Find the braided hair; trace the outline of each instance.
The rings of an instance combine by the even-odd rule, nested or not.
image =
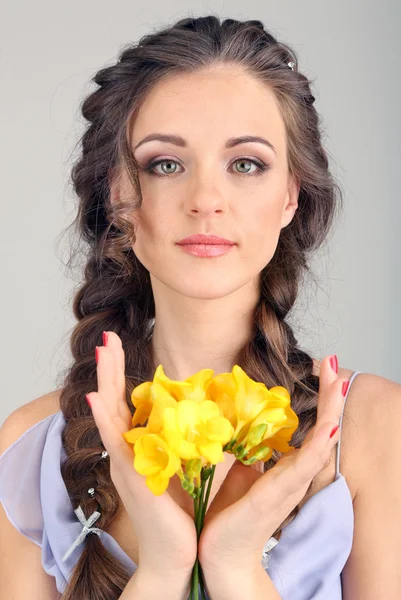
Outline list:
[[[69,339],[73,362],[63,375],[60,403],[66,422],[62,440],[67,458],[62,467],[62,474],[74,510],[80,505],[87,517],[96,509],[102,514],[95,525],[103,530],[115,519],[121,506],[121,501],[110,477],[110,462],[101,458],[102,442],[84,394],[98,388],[94,348],[102,343],[102,331],[111,330],[119,334],[124,347],[126,366],[126,399],[132,413],[131,393],[135,386],[153,378],[155,367],[149,347],[154,324],[155,309],[149,272],[138,260],[132,248],[135,237],[134,215],[142,200],[135,160],[130,146],[128,133],[131,122],[152,86],[173,74],[186,73],[217,64],[238,64],[274,91],[286,129],[289,169],[300,184],[297,210],[290,224],[281,231],[275,254],[261,272],[259,301],[255,311],[253,335],[233,360],[252,378],[269,386],[284,385],[289,391],[300,423],[290,443],[298,448],[316,421],[319,378],[313,374],[313,358],[299,346],[287,317],[296,300],[302,276],[309,272],[308,255],[326,240],[337,209],[342,205],[342,193],[329,172],[327,155],[322,146],[319,116],[315,108],[309,80],[299,72],[296,53],[287,45],[276,40],[258,20],[239,21],[206,16],[198,18],[185,18],[162,30],[143,36],[138,43],[122,49],[116,63],[99,70],[92,79],[98,87],[83,100],[81,108],[87,126],[81,138],[81,152],[72,169],[71,177],[74,190],[79,200],[77,214],[73,222],[85,258],[84,281],[73,298],[73,309],[77,322]],[[130,577],[123,565],[107,551],[98,535],[88,535],[63,595],[62,600],[115,600],[119,598]],[[125,166],[132,184],[133,196],[110,203],[110,180],[116,167]],[[278,540],[282,530],[299,512],[298,505],[273,534]],[[265,464],[265,470],[273,467],[282,455],[276,450]],[[80,252],[74,249],[70,257],[70,267]],[[295,68],[288,68],[289,60]]]

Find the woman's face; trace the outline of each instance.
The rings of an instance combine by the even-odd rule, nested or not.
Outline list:
[[[274,95],[269,89],[238,68],[226,67],[194,74],[176,76],[159,84],[150,92],[138,113],[131,130],[133,155],[141,166],[139,177],[143,201],[137,213],[137,237],[132,250],[151,275],[172,290],[187,297],[209,299],[225,296],[249,284],[258,284],[260,272],[274,255],[281,229],[290,223],[296,209],[299,190],[290,177],[288,171],[285,129]],[[230,251],[219,256],[205,258],[186,253],[177,243],[183,238],[196,233],[219,235],[236,243]],[[148,135],[157,134],[178,136],[184,140],[179,145],[154,139],[138,146]],[[256,136],[264,138],[268,143],[247,142],[226,147],[228,139],[242,136]],[[164,160],[147,172],[147,165],[160,160]]]

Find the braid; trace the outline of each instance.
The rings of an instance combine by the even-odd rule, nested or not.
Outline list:
[[[126,349],[127,403],[133,409],[130,399],[131,393],[135,386],[151,377],[154,370],[149,356],[145,351],[146,331],[144,324],[148,319],[148,302],[138,306],[132,294],[136,289],[132,282],[134,278],[131,272],[131,283],[122,281],[128,274],[112,274],[113,269],[107,258],[108,252],[106,247],[97,276],[91,268],[86,268],[87,281],[76,295],[74,302],[74,312],[79,321],[71,337],[71,350],[75,360],[62,391],[60,403],[66,422],[62,440],[67,457],[62,466],[61,471],[73,508],[81,507],[87,518],[95,509],[102,513],[95,525],[104,531],[115,518],[121,506],[121,502],[110,476],[110,462],[102,459],[103,444],[91,412],[85,400],[85,393],[97,388],[96,366],[94,354],[94,347],[101,344],[100,339],[102,330],[113,330],[120,336]],[[131,576],[119,561],[107,551],[97,535],[87,535],[82,552],[63,596],[63,600],[109,600],[119,597]],[[132,269],[136,262],[126,263]],[[149,289],[146,285],[144,280],[143,289]]]
[[[287,281],[285,290],[274,286],[274,278],[264,275],[260,300],[255,316],[255,331],[253,337],[245,347],[241,349],[233,364],[239,364],[251,378],[264,383],[269,388],[281,384],[289,390],[291,397],[291,405],[299,418],[299,425],[292,438],[291,443],[294,447],[299,448],[303,440],[315,423],[317,415],[317,403],[319,384],[319,378],[313,374],[313,360],[308,353],[299,348],[291,326],[285,319],[288,312],[294,302],[294,287],[295,279]],[[282,529],[295,518],[300,510],[297,504],[273,534],[276,540],[280,540]],[[264,472],[274,466],[282,456],[281,452],[274,450],[272,456],[264,465]],[[278,306],[287,306],[286,310],[278,310]],[[307,493],[314,484],[314,478],[308,488]]]
[[[95,346],[101,344],[102,330],[115,331],[120,337],[124,347],[126,370],[126,399],[132,414],[131,392],[138,384],[152,379],[155,368],[149,346],[153,331],[155,308],[149,273],[133,252],[136,225],[135,214],[142,201],[135,160],[129,143],[131,122],[152,86],[171,74],[191,72],[219,63],[239,64],[268,84],[275,93],[286,125],[289,168],[300,181],[299,206],[292,221],[281,233],[276,253],[261,274],[261,293],[255,316],[255,334],[234,360],[253,378],[270,386],[281,384],[290,390],[293,407],[301,420],[291,443],[298,448],[315,421],[318,380],[312,373],[313,361],[309,355],[297,347],[297,341],[286,319],[296,299],[300,276],[307,267],[306,252],[318,247],[326,238],[341,194],[330,176],[326,154],[321,145],[318,114],[315,109],[308,79],[297,70],[288,69],[288,60],[297,65],[296,53],[266,31],[260,21],[239,21],[207,16],[183,19],[159,32],[147,35],[121,52],[116,64],[99,70],[92,80],[99,86],[83,100],[81,111],[88,125],[81,139],[82,152],[72,170],[72,183],[79,202],[75,224],[85,259],[84,282],[75,294],[73,308],[77,323],[69,340],[73,361],[64,378],[60,402],[66,423],[62,440],[67,456],[61,471],[73,508],[81,507],[86,518],[97,509],[101,515],[95,525],[104,531],[117,516],[122,504],[110,476],[109,461],[101,458],[103,448],[98,429],[84,398],[86,393],[97,389]],[[118,600],[130,577],[123,564],[107,551],[98,535],[88,535],[81,547],[81,554],[62,597],[63,600]],[[110,198],[110,179],[121,167],[128,174],[132,192],[114,202]],[[271,468],[281,456],[276,451],[264,467]],[[277,532],[297,513],[297,506]]]

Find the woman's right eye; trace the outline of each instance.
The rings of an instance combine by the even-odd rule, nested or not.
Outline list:
[[[154,171],[155,167],[161,164],[165,163],[170,166],[170,165],[179,164],[175,161],[171,159],[158,159],[160,160],[152,161],[143,169],[147,172],[152,175],[155,175],[161,177],[167,176],[176,172],[175,170],[173,171],[169,171],[166,173],[162,174]]]

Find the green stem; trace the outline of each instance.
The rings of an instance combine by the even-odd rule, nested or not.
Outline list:
[[[194,589],[195,569],[195,562],[192,572],[191,583],[189,599],[187,600],[194,600]],[[198,499],[196,498],[194,498],[194,515],[198,514],[197,513]]]
[[[204,493],[205,489],[205,484],[206,483],[202,482],[201,487],[201,491],[199,499],[199,502],[196,509],[196,522],[197,538],[199,542],[199,540],[203,524],[202,516],[203,510]]]
[[[201,523],[200,521],[202,513],[202,504],[204,489],[203,483],[202,482],[199,498],[194,498],[194,518],[196,527],[197,535],[197,539],[199,542]],[[197,557],[193,569],[192,575],[190,600],[199,600],[198,588],[199,582],[199,562]]]
[[[205,589],[205,583],[203,573],[201,566],[199,566],[200,585],[201,597],[202,600],[206,600]]]
[[[199,498],[194,498],[194,516],[197,534],[197,540],[199,541],[202,530],[208,501],[216,465],[213,465],[210,476],[207,481],[208,485],[206,491],[206,482],[202,480]],[[199,588],[200,590],[202,600],[206,600],[204,581],[203,573],[197,556],[193,569],[190,596],[189,600],[199,600]],[[206,492],[206,498],[205,495],[205,490]]]
[[[194,568],[193,583],[192,587],[193,589],[193,600],[198,600],[199,598],[198,590],[199,580],[199,564],[198,557],[195,562]]]
[[[202,506],[202,526],[203,524],[205,515],[207,507],[213,479],[216,467],[216,465],[213,465],[212,468],[211,473],[208,479],[208,486],[206,494],[206,498],[205,501]]]

